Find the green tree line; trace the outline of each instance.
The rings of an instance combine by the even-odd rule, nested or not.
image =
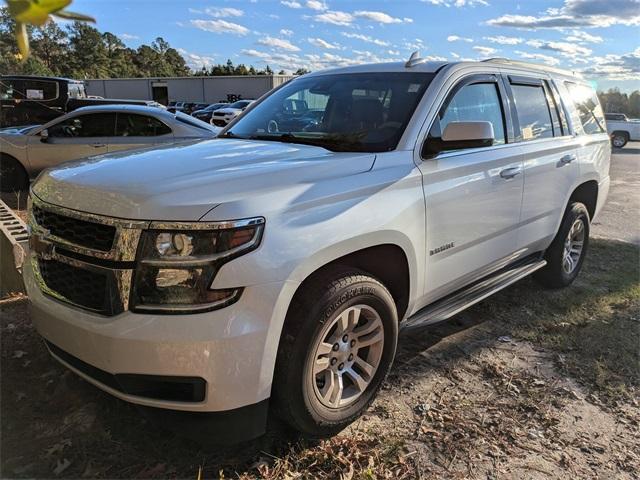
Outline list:
[[[1,7],[0,12],[0,74],[20,74],[69,77],[78,79],[101,78],[167,77],[197,75],[270,75],[274,73],[268,65],[265,69],[257,69],[253,66],[235,65],[229,60],[226,64],[194,71],[189,68],[184,57],[160,36],[149,45],[144,44],[135,49],[127,47],[118,36],[110,32],[102,32],[87,23],[74,22],[63,28],[51,20],[41,27],[28,26],[28,34],[31,46],[31,55],[25,62],[21,62],[14,34],[15,23],[9,15],[7,7]]]
[[[640,118],[640,90],[635,90],[629,94],[623,93],[617,88],[612,88],[605,92],[598,92],[599,99],[605,112],[612,113],[621,113],[625,114],[630,118]]]

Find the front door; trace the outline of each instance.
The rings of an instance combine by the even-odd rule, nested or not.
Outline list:
[[[430,157],[424,153],[420,168],[423,174],[423,184],[426,202],[426,223],[427,253],[425,302],[430,302],[456,290],[516,258],[517,231],[523,192],[522,157],[521,147],[511,144],[512,123],[507,111],[506,94],[501,79],[495,75],[473,75],[462,80],[447,97],[430,129],[426,142],[439,138],[449,122],[489,121],[493,125],[495,140],[493,146],[444,152]]]
[[[114,134],[116,117],[114,113],[86,113],[75,115],[47,125],[47,137],[37,134],[30,136],[28,144],[28,159],[33,171],[38,172],[46,168],[55,166],[67,161],[75,160],[89,156],[107,153],[107,139]]]

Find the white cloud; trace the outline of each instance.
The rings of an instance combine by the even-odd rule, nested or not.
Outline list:
[[[332,43],[328,42],[323,39],[319,38],[308,38],[307,41],[311,44],[318,47],[326,49],[340,49],[341,47],[340,45],[336,43]]]
[[[424,43],[421,39],[416,38],[412,41],[404,41],[403,45],[406,50],[410,50],[413,51],[425,49],[426,47]]]
[[[341,32],[342,35],[348,38],[361,40],[365,42],[374,44],[380,46],[391,46],[390,42],[385,41],[371,37],[366,35],[353,33]]]
[[[281,29],[280,32],[281,35],[286,36],[291,36],[295,33],[291,30],[287,29]]]
[[[294,9],[298,9],[302,8],[302,4],[297,1],[294,0],[294,1],[283,0],[279,3],[287,7]]]
[[[196,70],[200,70],[204,67],[210,67],[215,64],[215,59],[210,56],[203,56],[190,52],[178,47],[177,51],[184,57],[187,64],[191,69]]]
[[[300,48],[294,45],[287,40],[273,37],[267,36],[257,41],[259,44],[271,47],[271,48],[289,51],[295,52],[300,50]]]
[[[191,24],[202,30],[217,33],[231,33],[231,34],[243,36],[249,33],[249,29],[241,25],[223,20],[199,20],[191,20]]]
[[[577,30],[573,30],[570,35],[566,37],[566,40],[571,42],[586,43],[603,43],[603,38],[599,36],[593,35],[583,31]]]
[[[478,6],[489,6],[488,2],[484,0],[421,0],[423,2],[438,6],[450,7],[454,7],[459,8],[467,6],[473,7]]]
[[[356,11],[353,15],[356,17],[365,19],[383,24],[403,23],[403,19],[393,17],[383,12],[373,11]]]
[[[640,76],[640,47],[631,52],[621,55],[608,54],[603,57],[591,57],[589,66],[581,70],[581,73],[588,78],[597,78],[617,81],[632,80],[637,80]]]
[[[523,43],[525,39],[518,37],[496,36],[488,36],[483,39],[493,43],[504,45],[515,45]]]
[[[515,51],[515,53],[524,59],[531,60],[537,60],[545,64],[552,66],[558,65],[561,61],[556,58],[551,56],[537,53],[531,53],[520,51]]]
[[[327,11],[327,12],[314,16],[315,21],[323,23],[327,23],[336,25],[341,26],[350,26],[354,19],[353,15],[345,12],[339,11]]]
[[[121,39],[126,40],[137,40],[141,38],[137,35],[127,33],[123,33],[118,35]]]
[[[320,11],[324,11],[328,10],[328,7],[324,1],[314,0],[310,0],[306,2],[306,6],[311,9],[313,10]]]
[[[530,29],[562,29],[574,27],[606,27],[617,24],[630,25],[640,25],[640,0],[565,0],[563,7],[548,9],[538,16],[528,15],[507,14],[488,21],[488,25]]]
[[[461,37],[456,35],[451,35],[447,37],[447,41],[450,42],[462,41],[470,43],[473,42],[473,39],[465,37]]]
[[[222,8],[214,7],[210,7],[205,9],[205,13],[213,17],[218,18],[236,17],[240,17],[244,15],[243,11],[239,9],[228,7]]]
[[[490,47],[482,46],[475,46],[474,45],[473,50],[477,51],[480,55],[484,56],[489,57],[495,54],[498,50],[494,48]]]
[[[573,43],[536,40],[530,40],[526,42],[526,44],[535,48],[557,52],[566,57],[583,56],[587,56],[593,53],[591,49]]]

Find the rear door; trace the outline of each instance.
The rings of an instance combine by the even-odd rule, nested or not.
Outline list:
[[[522,204],[521,224],[518,234],[518,248],[530,253],[544,250],[554,238],[566,206],[567,197],[578,178],[579,172],[576,143],[568,124],[566,113],[562,106],[556,86],[545,76],[525,76],[506,73],[504,80],[510,97],[515,108],[512,112],[515,137],[516,142],[522,147],[524,166],[524,192]]]
[[[28,148],[28,158],[33,170],[38,172],[45,168],[51,167],[66,161],[74,160],[89,156],[107,153],[107,146],[106,139],[114,135],[116,115],[112,113],[81,113],[65,117],[61,120],[48,125],[46,137],[35,135],[29,137]]]
[[[487,274],[512,260],[516,249],[517,233],[523,189],[522,158],[520,146],[512,144],[512,129],[505,89],[498,74],[471,75],[459,81],[448,95],[430,128],[426,142],[439,138],[448,123],[466,121],[490,121],[494,129],[495,141],[493,146],[442,152],[432,157],[423,153],[420,168],[423,174],[423,186],[426,200],[427,228],[426,302],[433,301]]]
[[[116,135],[108,140],[108,146],[109,152],[147,147],[155,144],[173,141],[173,134],[171,128],[156,118],[148,115],[118,112],[117,116]]]

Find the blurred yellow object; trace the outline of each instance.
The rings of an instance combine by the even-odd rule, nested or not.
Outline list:
[[[49,20],[49,16],[51,15],[70,20],[92,22],[96,22],[92,17],[77,13],[66,11],[63,9],[72,3],[72,0],[5,0],[8,6],[9,15],[16,21],[15,34],[17,45],[23,61],[27,59],[29,55],[29,44],[27,28],[27,24],[38,26],[42,26]]]

